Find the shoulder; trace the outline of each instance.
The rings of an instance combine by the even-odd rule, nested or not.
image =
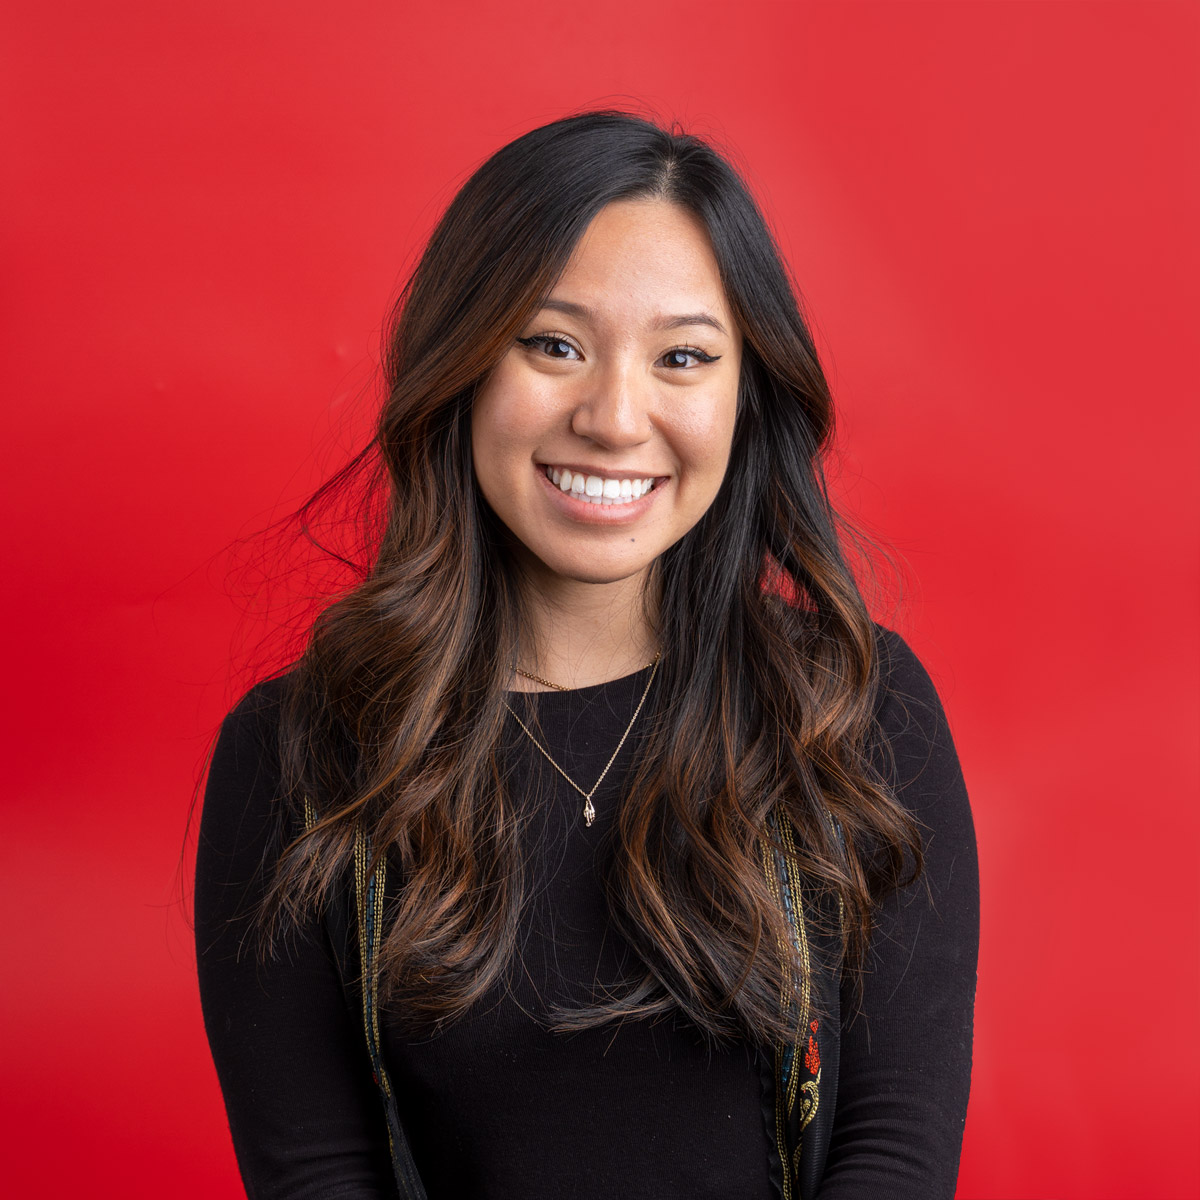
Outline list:
[[[221,737],[229,736],[236,740],[274,735],[278,729],[282,706],[288,690],[291,675],[282,675],[259,682],[246,693],[226,716],[222,722]]]
[[[287,689],[287,676],[263,681],[252,688],[224,718],[212,755],[207,778],[201,824],[202,837],[218,844],[233,844],[248,837],[261,841],[278,813],[280,776],[279,733],[282,708]]]
[[[905,639],[895,631],[876,623],[875,636],[878,665],[878,686],[875,698],[875,714],[880,726],[890,740],[911,736],[923,736],[927,739],[933,739],[947,723],[941,697],[926,667]]]
[[[941,701],[928,670],[903,636],[891,629],[876,623],[874,629],[879,668],[879,688],[876,700],[876,712],[882,716],[891,709],[903,709],[907,703],[916,704],[927,710],[934,708],[941,709]]]
[[[955,824],[970,823],[970,814],[961,767],[942,699],[926,667],[901,634],[878,624],[875,628],[879,667],[875,712],[878,735],[876,765],[903,804],[921,820]]]
[[[222,721],[210,771],[235,769],[244,771],[252,764],[264,766],[278,763],[278,737],[283,705],[288,686],[288,675],[262,681],[248,691]]]

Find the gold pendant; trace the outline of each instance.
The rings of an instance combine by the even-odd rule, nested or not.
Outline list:
[[[562,778],[579,794],[585,797],[584,815],[586,827],[591,827],[595,819],[596,812],[590,797],[596,792],[612,767],[625,743],[645,703],[656,675],[661,656],[661,652],[653,659],[651,673],[637,706],[617,746],[590,792],[586,792],[565,772],[533,734],[512,708],[504,701],[504,706],[539,752]],[[562,691],[568,689],[524,672],[514,666],[513,669],[516,673]]]

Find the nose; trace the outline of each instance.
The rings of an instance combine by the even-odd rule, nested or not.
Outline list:
[[[652,437],[652,382],[634,367],[614,363],[594,378],[585,399],[573,410],[571,426],[574,433],[602,447],[618,448],[642,444]]]

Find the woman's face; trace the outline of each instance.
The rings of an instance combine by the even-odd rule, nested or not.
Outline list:
[[[533,316],[477,395],[472,416],[473,463],[480,488],[490,506],[519,543],[524,567],[537,576],[606,584],[643,575],[659,555],[691,530],[714,500],[727,468],[735,420],[741,347],[706,231],[690,213],[666,201],[642,199],[610,203],[591,223],[542,309]]]

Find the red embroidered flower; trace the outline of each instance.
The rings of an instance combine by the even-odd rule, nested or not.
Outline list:
[[[815,1034],[818,1029],[818,1020],[814,1019],[810,1024],[810,1030]]]
[[[820,1058],[818,1045],[814,1037],[810,1035],[808,1042],[808,1047],[804,1057],[804,1063],[806,1068],[810,1074],[816,1075],[820,1068]]]

